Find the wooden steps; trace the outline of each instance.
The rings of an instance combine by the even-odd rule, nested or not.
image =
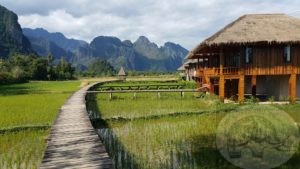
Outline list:
[[[107,169],[114,168],[111,160],[107,153],[105,148],[91,124],[88,114],[86,110],[85,100],[85,96],[89,88],[93,86],[92,84],[81,89],[72,95],[61,109],[61,110],[53,126],[52,125],[51,133],[48,140],[47,148],[44,154],[44,158],[40,167],[41,169],[64,168],[76,168],[99,169]]]

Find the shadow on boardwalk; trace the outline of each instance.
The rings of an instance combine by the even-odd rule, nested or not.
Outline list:
[[[90,121],[88,114],[86,110],[85,100],[85,96],[88,89],[94,85],[90,85],[81,89],[72,95],[61,109],[61,110],[53,126],[52,127],[50,136],[48,140],[47,149],[46,149],[42,163],[40,169],[49,168],[113,168],[112,161],[108,155],[104,146],[99,138]]]

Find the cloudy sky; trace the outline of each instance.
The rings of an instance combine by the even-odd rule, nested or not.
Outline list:
[[[134,41],[141,35],[147,36],[152,41],[162,46],[166,41],[171,41],[180,44],[188,49],[191,49],[203,40],[230,22],[247,13],[285,13],[299,17],[300,15],[300,0],[199,0],[184,0],[180,1],[170,0],[1,0],[0,4],[15,12],[19,15],[19,21],[22,27],[37,28],[41,27],[46,29],[51,32],[61,32],[70,38],[82,39],[89,42],[95,37],[100,35],[111,36],[116,36],[123,40],[127,39]]]

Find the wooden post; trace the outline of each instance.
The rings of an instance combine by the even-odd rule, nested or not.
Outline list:
[[[210,94],[214,94],[215,93],[214,88],[214,81],[212,84],[210,81]]]
[[[207,80],[206,84],[207,83],[209,87],[209,92],[210,94],[214,94],[214,88],[212,82],[211,84],[211,79],[208,77],[206,77],[206,82]]]
[[[112,100],[112,92],[110,92],[109,95],[110,100]]]
[[[180,91],[181,98],[184,98],[184,92],[182,91]]]
[[[224,56],[223,49],[221,46],[220,53],[220,57],[219,55],[220,59],[220,75],[223,75],[224,59]]]
[[[244,80],[245,76],[244,75],[240,75],[239,79],[238,90],[238,101],[239,103],[243,103],[244,101],[244,92],[245,84]]]
[[[201,78],[197,77],[197,88],[200,89],[201,86],[200,79]],[[200,91],[201,90],[199,90],[199,91]]]
[[[256,90],[257,80],[257,76],[255,75],[253,75],[251,79],[252,96],[255,97],[256,97]]]
[[[289,99],[291,103],[295,103],[296,99],[296,79],[297,81],[296,75],[297,74],[293,73],[290,75],[289,84]]]
[[[221,101],[224,101],[225,95],[225,80],[224,75],[221,75],[219,81],[219,97]]]
[[[224,101],[225,95],[225,78],[223,74],[224,59],[224,55],[222,47],[220,50],[220,71],[219,86],[219,97],[221,101]]]

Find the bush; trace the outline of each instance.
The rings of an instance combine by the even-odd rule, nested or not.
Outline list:
[[[245,99],[245,103],[255,104],[259,102],[259,99],[255,97],[251,96],[249,97],[251,98]]]

